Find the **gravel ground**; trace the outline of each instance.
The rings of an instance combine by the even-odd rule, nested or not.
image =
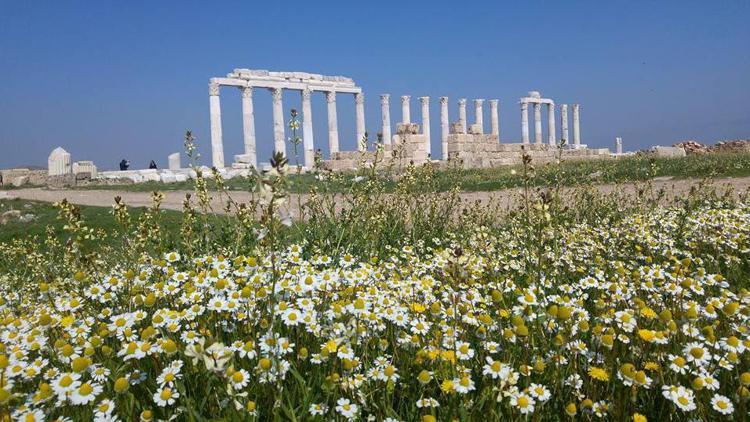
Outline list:
[[[22,199],[55,202],[66,198],[69,202],[80,205],[110,207],[114,202],[113,197],[120,196],[131,207],[147,206],[151,204],[150,193],[112,190],[87,190],[65,189],[57,190],[42,188],[31,188],[0,192],[0,199],[7,199],[18,198]],[[491,192],[467,192],[459,194],[463,203],[473,203],[477,201],[490,202],[501,208],[508,208],[517,203],[521,189],[508,189]],[[673,180],[669,178],[658,178],[653,180],[653,185],[655,189],[665,188],[665,200],[684,194],[702,181],[698,179],[687,179]],[[741,178],[727,178],[714,180],[713,184],[720,188],[733,187],[735,195],[750,190],[750,176]],[[163,209],[181,210],[183,201],[188,191],[165,191],[162,205]],[[604,193],[616,192],[633,195],[638,189],[635,183],[617,184],[607,184],[595,185],[596,189]],[[212,198],[212,206],[216,213],[221,213],[226,199],[214,194]],[[232,190],[231,195],[236,202],[246,202],[250,197],[250,193]],[[294,194],[288,202],[288,209],[294,217],[297,213],[296,209],[300,195]],[[300,199],[303,204],[307,199],[307,195],[303,194]],[[340,194],[336,200],[343,204],[344,199]]]

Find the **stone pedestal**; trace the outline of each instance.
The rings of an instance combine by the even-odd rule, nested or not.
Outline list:
[[[168,157],[168,168],[171,170],[177,170],[181,168],[181,154],[178,152],[171,154]]]
[[[48,175],[53,176],[58,176],[72,174],[72,170],[71,155],[61,147],[58,147],[52,151],[48,158]]]

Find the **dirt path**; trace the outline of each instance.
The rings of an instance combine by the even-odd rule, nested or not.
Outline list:
[[[0,198],[15,198],[53,202],[60,201],[65,198],[72,203],[81,205],[110,207],[114,202],[113,197],[120,196],[131,207],[149,206],[151,201],[149,192],[137,192],[113,190],[54,190],[43,188],[30,188],[3,192],[0,192]],[[499,207],[506,208],[515,204],[521,189],[516,188],[489,192],[465,192],[460,194],[461,200],[468,203],[479,201],[486,202],[491,201]],[[656,190],[664,188],[668,199],[686,193],[694,186],[698,185],[701,180],[695,179],[668,180],[664,178],[658,178],[653,181],[653,185]],[[741,178],[726,178],[713,180],[713,184],[718,188],[733,187],[736,193],[743,192],[750,190],[750,176]],[[164,191],[165,198],[162,204],[163,209],[181,210],[183,201],[188,191]],[[619,192],[625,194],[634,194],[637,188],[634,183],[616,184],[605,184],[595,185],[596,189],[603,193]],[[294,216],[299,197],[303,205],[307,199],[307,194],[299,195],[293,194],[289,201],[291,212]],[[250,198],[250,193],[232,190],[231,195],[236,202],[247,202]],[[221,213],[226,200],[214,195],[212,199],[212,208]]]

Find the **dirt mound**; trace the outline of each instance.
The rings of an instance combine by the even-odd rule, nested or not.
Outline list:
[[[750,152],[750,140],[726,140],[720,141],[713,145],[706,145],[694,140],[686,140],[673,144],[673,146],[683,148],[687,154],[720,153],[729,153]]]

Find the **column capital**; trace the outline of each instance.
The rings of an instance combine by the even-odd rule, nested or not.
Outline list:
[[[360,92],[354,94],[355,102],[355,104],[363,104],[364,102],[364,93]]]
[[[423,103],[429,102],[430,97],[428,96],[421,96],[423,97],[419,97],[420,101]]]
[[[326,99],[328,103],[335,103],[336,101],[336,91],[327,91],[326,94]]]
[[[491,99],[487,102],[489,102],[491,106],[497,106],[499,104],[499,100],[497,99]]]
[[[382,94],[380,95],[381,103],[386,104],[388,104],[390,99],[390,94]]]
[[[308,101],[310,100],[312,92],[313,91],[308,88],[304,88],[306,89],[301,90],[301,95],[303,100]]]
[[[271,90],[273,100],[274,102],[279,101],[281,101],[282,97],[282,89],[280,88],[269,88],[270,92]]]
[[[441,105],[447,105],[448,101],[448,97],[446,96],[442,96],[438,98]]]
[[[408,102],[410,100],[411,96],[409,95],[402,95],[401,98],[402,103]]]
[[[252,94],[253,88],[254,87],[248,86],[244,87],[239,87],[241,91],[241,94],[243,98],[252,98]]]
[[[527,110],[528,108],[528,104],[530,103],[523,101],[520,102],[521,109]]]
[[[212,96],[219,96],[220,90],[220,85],[217,83],[209,83],[209,95]]]
[[[477,106],[481,106],[483,104],[484,100],[485,99],[475,99],[473,100],[476,107]]]
[[[466,104],[467,100],[466,98],[462,98],[458,100],[458,104],[463,106],[464,105]]]

